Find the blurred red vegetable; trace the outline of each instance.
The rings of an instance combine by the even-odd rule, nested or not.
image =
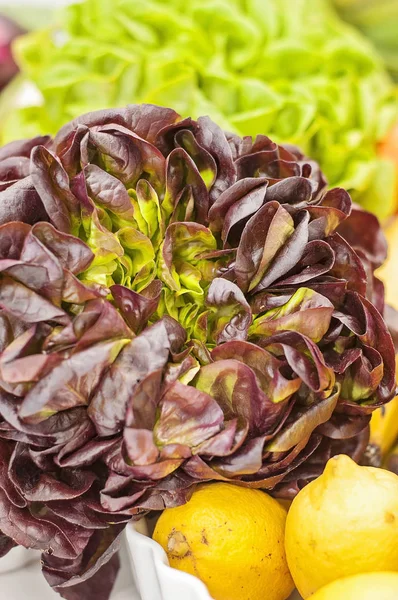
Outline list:
[[[12,20],[4,16],[0,15],[0,92],[18,72],[18,68],[14,60],[12,49],[12,43],[14,39],[25,32],[25,30]]]

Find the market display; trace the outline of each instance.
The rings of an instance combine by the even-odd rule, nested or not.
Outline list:
[[[22,561],[41,557],[43,592],[70,600],[118,600],[126,570],[144,600],[398,600],[398,125],[397,0],[112,0],[83,0],[56,11],[54,5],[9,6],[0,20],[0,485],[0,589],[13,568],[23,590],[32,583]]]

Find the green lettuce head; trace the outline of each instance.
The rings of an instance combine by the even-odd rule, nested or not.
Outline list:
[[[195,117],[207,114],[227,130],[244,136],[265,132],[278,143],[282,141],[300,146],[304,153],[319,161],[331,186],[339,185],[347,189],[367,208],[384,217],[391,212],[393,204],[393,166],[376,157],[376,142],[383,137],[396,115],[397,105],[392,86],[374,49],[361,35],[339,20],[325,0],[172,0],[135,0],[86,0],[67,8],[60,19],[61,26],[33,33],[18,42],[16,53],[25,78],[34,83],[41,95],[40,106],[26,106],[6,119],[3,141],[43,133],[54,133],[66,122],[84,112],[136,102],[147,102],[174,107],[181,115]]]

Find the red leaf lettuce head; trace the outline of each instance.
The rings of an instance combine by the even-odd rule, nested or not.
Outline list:
[[[276,496],[293,497],[304,484],[320,474],[328,458],[343,451],[359,461],[368,443],[370,412],[389,401],[395,393],[394,348],[383,317],[385,294],[373,271],[385,258],[385,242],[375,217],[351,205],[350,196],[342,189],[328,190],[319,166],[292,147],[278,146],[264,136],[243,139],[225,133],[207,118],[182,120],[173,110],[146,105],[88,114],[65,126],[53,140],[42,138],[14,143],[0,150],[0,531],[0,553],[5,554],[15,543],[44,551],[43,570],[48,582],[67,599],[90,598],[90,588],[107,600],[117,569],[116,550],[124,523],[147,512],[185,503],[198,482],[220,480],[267,490]]]

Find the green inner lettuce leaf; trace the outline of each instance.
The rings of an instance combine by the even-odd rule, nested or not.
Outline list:
[[[7,116],[2,125],[3,141],[43,133],[54,133],[64,123],[80,114],[97,109],[124,105],[131,102],[146,102],[173,107],[184,116],[210,115],[224,129],[243,135],[265,132],[276,142],[288,142],[299,145],[305,153],[319,161],[331,186],[342,185],[368,209],[384,218],[391,212],[394,204],[392,165],[376,159],[376,142],[383,137],[397,115],[397,99],[391,83],[375,50],[360,34],[338,19],[326,0],[234,0],[171,0],[166,4],[160,0],[129,2],[125,0],[86,0],[69,7],[60,15],[57,26],[29,34],[15,44],[15,51],[23,73],[22,80],[32,82],[41,93],[41,99],[16,111],[13,99],[7,101],[13,108],[1,110]],[[214,167],[211,162],[198,166],[204,181],[211,186]],[[191,140],[181,140],[180,145],[186,149]],[[152,214],[156,206],[152,203],[148,210]]]

